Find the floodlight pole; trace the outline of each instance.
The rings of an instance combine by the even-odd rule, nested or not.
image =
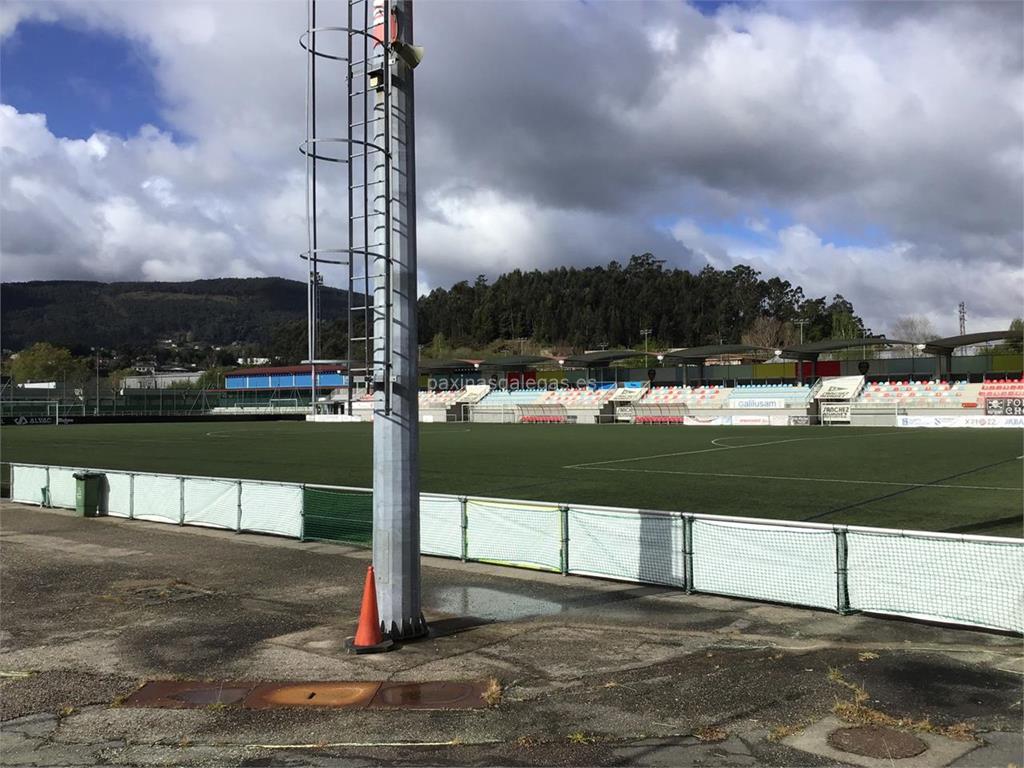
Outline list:
[[[374,169],[378,193],[374,206],[376,232],[385,243],[381,257],[375,258],[374,311],[375,351],[373,365],[374,405],[373,438],[373,554],[381,628],[394,640],[416,638],[428,632],[421,608],[418,436],[418,408],[417,281],[413,70],[387,46],[381,86],[376,92],[375,110],[379,112],[374,140],[390,148]],[[394,9],[399,41],[413,41],[412,0],[387,0],[387,17]]]

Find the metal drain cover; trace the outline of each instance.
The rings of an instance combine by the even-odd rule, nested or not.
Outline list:
[[[256,709],[304,707],[322,708],[429,709],[471,709],[488,707],[483,695],[487,684],[478,682],[413,682],[405,683],[370,681],[324,681],[267,683],[245,682],[150,681],[129,696],[122,705],[128,707],[199,708],[225,705]]]
[[[487,704],[483,697],[484,687],[482,683],[442,682],[422,682],[404,683],[384,682],[372,703],[371,707],[414,709],[452,709],[485,708]]]
[[[242,704],[245,708],[259,709],[268,708],[291,707],[361,708],[368,705],[381,686],[379,680],[365,682],[319,682],[263,684],[256,686]]]
[[[186,708],[205,707],[215,705],[232,705],[240,703],[253,687],[252,683],[238,683],[182,681],[151,681],[144,685],[125,700],[124,706],[133,707]]]
[[[830,733],[827,740],[832,747],[841,751],[878,759],[900,759],[914,757],[921,754],[928,749],[927,743],[915,735],[882,726],[858,726],[836,729]]]

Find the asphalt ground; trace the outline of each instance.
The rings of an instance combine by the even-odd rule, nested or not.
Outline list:
[[[861,615],[848,616],[642,586],[423,558],[423,603],[433,636],[379,656],[346,656],[342,643],[355,626],[368,552],[343,547],[107,518],[91,519],[4,502],[0,510],[0,762],[5,765],[527,765],[893,765],[892,761],[837,760],[818,749],[814,730],[829,718],[880,719],[929,735],[928,765],[982,766],[1023,764],[1021,733],[1021,638]],[[132,709],[120,703],[146,679],[266,680],[489,680],[502,683],[502,700],[491,709],[458,711],[281,709],[256,711],[217,706],[179,710]]]

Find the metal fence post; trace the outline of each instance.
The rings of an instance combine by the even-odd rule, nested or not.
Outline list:
[[[242,482],[237,480],[237,501],[236,524],[236,533],[240,533],[242,529],[241,527],[242,521]]]
[[[185,520],[185,478],[182,476],[179,480],[179,525],[183,527]]]
[[[695,591],[693,573],[693,517],[682,512],[681,516],[683,524],[683,550],[684,572],[684,584],[685,592],[689,594]]]
[[[50,476],[50,469],[48,465],[45,470],[46,474],[46,483],[44,487],[44,491],[41,506],[49,508],[51,505]]]
[[[301,488],[302,492],[302,501],[299,514],[300,514],[300,523],[299,540],[305,542],[305,511],[306,489],[306,485],[302,484]]]
[[[134,520],[134,489],[135,473],[129,473],[129,519]]]
[[[568,517],[569,507],[564,505],[559,505],[561,538],[560,555],[561,574],[568,575],[569,563],[569,528]]]
[[[468,561],[468,501],[467,497],[457,497],[460,503],[461,521],[461,558],[462,562]]]
[[[9,471],[9,500],[13,501],[16,498],[15,493],[15,465],[11,463],[8,463]]]
[[[836,578],[837,600],[837,612],[844,615],[855,612],[850,608],[848,582],[848,560],[847,531],[845,526],[834,526],[833,530],[836,547]]]

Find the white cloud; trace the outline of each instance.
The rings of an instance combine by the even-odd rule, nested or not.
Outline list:
[[[678,30],[674,28],[659,27],[648,30],[648,39],[651,49],[657,53],[670,54],[676,53],[678,48]]]
[[[670,229],[674,237],[706,256],[709,262],[724,269],[746,263],[767,274],[776,274],[806,288],[807,295],[841,292],[875,332],[884,332],[895,318],[908,315],[928,317],[942,335],[957,333],[956,305],[961,299],[968,305],[974,330],[1006,328],[1014,316],[1019,315],[1024,288],[1024,266],[1006,267],[997,257],[985,262],[931,258],[917,254],[912,243],[895,241],[873,246],[838,245],[828,241],[806,225],[794,224],[775,231],[764,230],[767,244],[754,246],[741,239],[706,233],[692,221],[682,220]]]
[[[104,279],[178,280],[210,276],[276,274],[291,265],[281,256],[297,254],[303,230],[281,227],[282,218],[302,223],[301,199],[293,187],[286,201],[267,196],[267,189],[225,188],[204,164],[203,154],[190,147],[178,147],[165,135],[150,127],[127,139],[95,134],[85,141],[54,138],[41,115],[20,115],[11,107],[0,104],[0,151],[5,172],[2,181],[3,270],[5,280],[92,276]],[[273,201],[268,213],[265,200]]]
[[[417,38],[429,52],[418,72],[420,290],[507,269],[600,263],[648,250],[682,267],[743,262],[802,284],[808,295],[843,292],[878,329],[900,314],[929,314],[944,331],[961,297],[977,320],[1001,321],[1021,312],[1024,233],[1024,48],[1020,39],[1021,9],[1013,4],[931,4],[882,9],[878,3],[730,6],[711,19],[680,3],[510,3],[423,3],[417,10]],[[149,125],[127,138],[99,133],[82,141],[56,138],[43,118],[0,106],[3,278],[196,276],[304,273],[296,254],[305,247],[304,176],[297,146],[304,134],[304,56],[296,41],[306,22],[303,2],[64,2],[5,3],[0,10],[0,39],[25,18],[56,19],[125,36],[151,54],[166,121],[184,141]],[[336,185],[324,194],[327,231],[337,230],[343,214]],[[725,238],[712,221],[742,222],[755,238]],[[840,246],[817,233],[850,232]],[[871,245],[848,245],[864,231]],[[654,222],[676,220],[669,234]],[[324,125],[336,117],[324,101]],[[771,221],[799,222],[777,231]]]

